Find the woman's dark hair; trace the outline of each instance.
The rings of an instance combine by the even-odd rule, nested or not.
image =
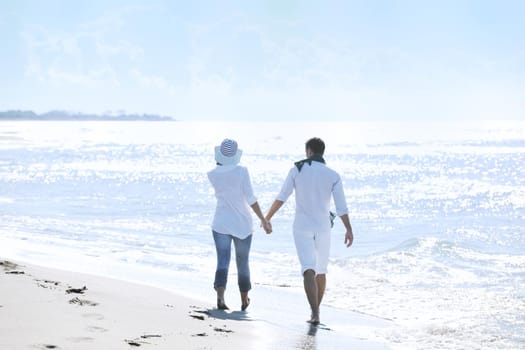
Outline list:
[[[323,156],[325,149],[325,144],[323,140],[319,138],[315,137],[310,139],[306,142],[305,147],[306,149],[310,149],[313,153],[319,155]]]

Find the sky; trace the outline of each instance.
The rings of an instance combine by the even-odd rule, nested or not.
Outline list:
[[[143,113],[165,115],[180,120],[303,120],[307,121],[328,120],[484,120],[525,119],[525,1],[519,0],[413,0],[314,1],[308,0],[225,1],[131,0],[0,0],[0,110],[32,110],[39,113],[55,110],[89,113]]]

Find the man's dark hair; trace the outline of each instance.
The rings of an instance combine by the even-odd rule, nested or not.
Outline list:
[[[325,144],[323,140],[319,138],[315,137],[310,139],[306,142],[305,147],[306,149],[310,149],[314,154],[323,156],[325,149]]]

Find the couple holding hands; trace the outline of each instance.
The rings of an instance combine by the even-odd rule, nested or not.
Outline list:
[[[341,218],[346,230],[344,243],[348,247],[353,243],[353,235],[341,178],[337,172],[326,166],[324,158],[325,143],[319,138],[311,138],[305,144],[306,159],[299,161],[291,168],[281,189],[265,217],[253,192],[247,168],[239,165],[242,151],[234,140],[226,139],[215,150],[216,167],[207,174],[214,189],[217,203],[212,226],[212,231],[217,253],[217,266],[215,276],[214,287],[217,293],[217,307],[224,310],[228,308],[225,303],[224,295],[230,261],[232,240],[234,245],[238,275],[238,282],[243,312],[250,305],[248,293],[251,288],[249,258],[253,229],[250,208],[261,221],[261,225],[268,235],[272,232],[271,219],[295,190],[296,209],[293,230],[294,241],[304,281],[304,288],[311,311],[310,324],[317,325],[320,321],[319,310],[326,286],[326,277],[330,246],[331,221],[330,214],[330,204],[333,197],[337,215]]]

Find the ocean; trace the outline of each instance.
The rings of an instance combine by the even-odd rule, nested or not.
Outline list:
[[[174,122],[2,121],[0,125],[0,256],[62,269],[96,274],[149,284],[214,301],[213,281],[215,253],[210,226],[216,200],[205,173],[214,167],[213,148],[226,137],[236,139],[244,153],[241,162],[249,170],[255,194],[266,213],[294,161],[304,158],[304,142],[315,135],[326,140],[326,163],[342,175],[354,233],[353,247],[344,247],[344,226],[337,220],[332,233],[332,250],[324,305],[389,321],[389,326],[356,335],[381,343],[392,349],[525,349],[525,121],[420,122]],[[300,295],[300,304],[306,304],[292,236],[293,196],[272,220],[274,232],[267,236],[255,221],[251,257],[252,282],[256,288],[277,288],[283,293]],[[228,289],[232,299],[236,292],[235,264],[232,260]]]

